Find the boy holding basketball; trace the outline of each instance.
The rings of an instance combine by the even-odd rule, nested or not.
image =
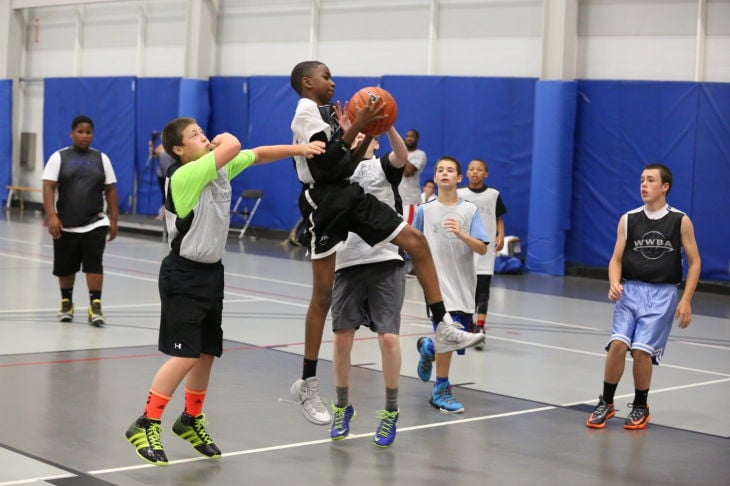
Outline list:
[[[165,205],[166,221],[171,251],[162,262],[159,275],[159,290],[161,302],[159,350],[171,357],[159,368],[152,382],[143,415],[130,425],[125,435],[142,459],[155,465],[166,466],[168,462],[160,437],[162,415],[177,387],[185,378],[185,408],[172,427],[174,433],[192,444],[196,451],[209,458],[219,458],[222,454],[206,430],[203,408],[214,358],[222,355],[222,318],[224,275],[222,261],[230,218],[231,186],[229,181],[251,165],[266,163],[296,155],[306,158],[323,152],[323,143],[315,142],[299,145],[264,146],[242,151],[239,139],[228,133],[222,133],[210,141],[192,118],[178,118],[167,124],[161,135],[165,151],[177,161],[169,168]]]
[[[350,231],[356,233],[370,246],[392,242],[411,254],[418,277],[435,320],[439,323],[436,339],[437,352],[445,352],[472,346],[483,341],[483,337],[462,331],[447,314],[442,299],[431,254],[423,234],[408,226],[393,209],[348,180],[361,158],[358,153],[353,154],[350,147],[356,136],[370,125],[383,119],[383,107],[374,100],[358,109],[353,120],[343,114],[340,106],[331,104],[335,85],[328,67],[319,61],[305,61],[296,65],[291,72],[291,85],[300,96],[291,126],[295,143],[325,142],[325,152],[310,159],[299,156],[294,157],[298,177],[303,185],[299,206],[302,216],[307,222],[311,238],[310,248],[313,273],[313,290],[305,321],[305,344],[302,376],[292,386],[290,391],[295,401],[302,405],[303,416],[313,423],[323,425],[331,423],[332,417],[329,409],[321,398],[319,381],[316,372],[319,351],[326,317],[331,305],[335,265],[335,253],[344,243]],[[367,137],[363,143],[365,147],[371,142]]]
[[[462,180],[461,166],[455,158],[444,156],[437,161],[434,176],[438,189],[437,200],[418,206],[413,226],[423,232],[434,254],[439,282],[444,296],[444,302],[450,315],[466,329],[472,329],[476,282],[474,254],[485,255],[489,240],[477,207],[473,204],[462,199],[457,193],[457,186]],[[439,354],[432,339],[422,336],[416,345],[420,355],[417,372],[422,381],[430,380],[434,358],[436,365],[436,381],[428,403],[444,413],[460,413],[464,411],[464,406],[453,397],[448,377],[452,352]],[[485,336],[479,333],[474,336]]]

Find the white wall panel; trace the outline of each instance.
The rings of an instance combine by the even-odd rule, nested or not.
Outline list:
[[[300,42],[278,42],[276,43],[260,43],[228,44],[219,48],[219,61],[216,71],[219,76],[227,76],[272,75],[289,75],[294,65],[300,61],[308,59],[308,44]]]
[[[541,39],[537,37],[497,37],[482,39],[444,39],[439,44],[437,59],[437,74],[444,75],[474,76],[521,77],[539,77],[541,62]]]
[[[394,40],[324,41],[320,43],[319,58],[329,66],[334,76],[380,76],[384,74],[401,74],[405,75],[424,74],[427,65],[426,40],[407,40]]]
[[[705,73],[705,81],[712,82],[726,82],[730,81],[730,34],[723,36],[714,36],[708,37],[706,41]]]
[[[80,76],[134,76],[136,73],[136,47],[108,47],[106,48],[87,48],[83,50],[81,61],[81,69]]]
[[[633,37],[629,36],[615,37],[592,36],[579,39],[577,67],[577,78],[584,79],[670,80],[694,80],[695,40],[694,36],[669,36]]]

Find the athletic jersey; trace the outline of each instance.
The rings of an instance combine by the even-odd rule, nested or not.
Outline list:
[[[668,206],[648,214],[643,206],[625,214],[626,243],[622,261],[622,278],[626,280],[639,280],[647,283],[666,284],[680,284],[682,277],[681,246],[681,223],[684,213]]]
[[[477,277],[472,250],[454,234],[444,230],[443,223],[448,218],[456,219],[462,228],[469,228],[469,233],[472,237],[485,242],[489,240],[476,206],[468,201],[460,200],[455,206],[447,206],[437,200],[420,205],[417,209],[413,227],[423,232],[428,242],[433,257],[444,302],[447,311],[473,312],[474,308]]]
[[[423,150],[417,149],[408,153],[408,162],[416,167],[416,171],[411,177],[403,177],[398,189],[404,205],[419,205],[421,202],[421,190],[420,177],[427,162],[426,154]]]
[[[365,192],[371,194],[381,201],[387,204],[392,208],[397,210],[397,189],[403,174],[403,168],[394,168],[389,161],[389,156],[377,157],[359,163],[349,181],[359,184]],[[356,234],[350,232],[343,248],[337,251],[336,262],[336,270],[359,265],[394,260],[403,261],[396,245],[388,243],[372,247]]]
[[[480,215],[486,229],[490,242],[494,242],[497,235],[497,218],[503,216],[507,211],[499,191],[490,187],[484,186],[479,189],[472,189],[468,187],[458,188],[457,193],[460,197],[475,204],[478,207]],[[496,252],[494,244],[489,244],[485,255],[474,254],[477,275],[493,275]]]
[[[337,120],[333,105],[318,106],[314,101],[308,98],[301,98],[298,102],[291,126],[294,144],[304,144],[317,140],[323,141],[326,145],[325,152],[309,159],[303,156],[294,156],[294,160],[298,178],[303,184],[311,186],[317,183],[333,183],[346,186],[348,177],[352,174],[354,167],[351,163],[351,153],[349,147],[341,141],[342,131]]]
[[[203,263],[215,263],[222,259],[228,234],[232,188],[229,181],[255,162],[255,154],[250,150],[243,150],[220,170],[216,170],[214,154],[212,151],[197,160],[182,164],[176,163],[168,170],[167,193],[165,202],[166,224],[171,250],[192,261]]]
[[[109,226],[110,222],[104,211],[104,193],[106,185],[116,183],[116,178],[110,161],[106,154],[94,149],[79,151],[72,147],[67,147],[53,153],[50,157],[43,171],[42,180],[57,181],[58,197],[56,203],[57,214],[63,225],[64,231],[75,232],[86,232],[101,226]]]

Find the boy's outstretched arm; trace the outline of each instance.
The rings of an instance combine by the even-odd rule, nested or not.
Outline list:
[[[250,149],[254,152],[256,159],[254,165],[264,164],[297,155],[301,155],[308,159],[325,152],[325,144],[320,141],[315,141],[304,144],[288,145],[261,146]]]
[[[408,151],[404,141],[393,125],[386,131],[392,149],[392,151],[389,155],[389,159],[390,165],[396,168],[402,168],[408,161]]]

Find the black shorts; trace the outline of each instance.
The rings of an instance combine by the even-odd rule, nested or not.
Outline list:
[[[103,274],[103,253],[105,248],[108,226],[102,226],[85,233],[78,233],[62,231],[60,238],[53,240],[54,255],[53,270],[53,275],[61,277],[76,274],[81,267],[84,273]]]
[[[311,259],[323,258],[333,254],[345,241],[349,232],[355,233],[371,246],[393,240],[406,225],[400,215],[388,205],[370,194],[366,194],[358,184],[336,185],[323,184],[304,190],[299,199],[300,212],[307,223],[307,228],[310,233]]]
[[[162,353],[179,357],[199,357],[201,353],[220,357],[222,353],[222,316],[224,281],[224,272],[222,263],[207,264],[195,262],[171,253],[161,263],[158,283],[161,302],[161,313],[158,348]]]

